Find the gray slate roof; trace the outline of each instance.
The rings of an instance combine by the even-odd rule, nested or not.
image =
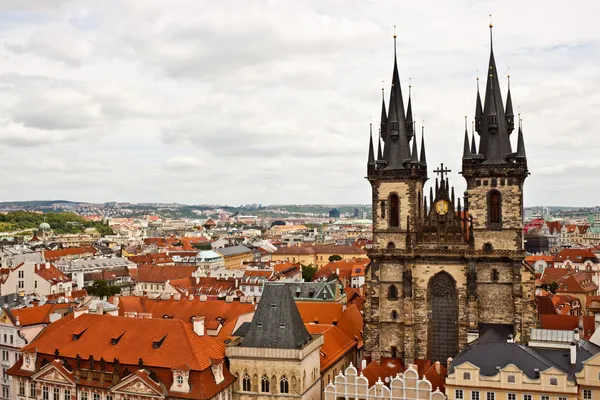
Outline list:
[[[570,380],[575,381],[574,374],[583,368],[582,363],[600,350],[598,346],[593,345],[582,339],[577,348],[577,360],[575,365],[570,365],[570,349],[547,349],[535,348],[515,343],[509,343],[499,335],[489,331],[463,349],[452,362],[449,373],[454,372],[454,367],[467,362],[479,367],[481,375],[492,376],[498,374],[497,367],[503,368],[511,363],[532,379],[539,378],[538,373],[549,368],[554,367],[567,373]]]
[[[238,246],[233,246],[220,248],[216,249],[216,251],[224,256],[224,257],[233,255],[237,254],[241,254],[251,252],[251,250],[250,249],[246,247],[241,245],[236,245]]]
[[[283,282],[288,288],[293,297],[298,300],[330,301],[334,300],[336,296],[336,291],[339,290],[338,287],[339,282],[337,281],[325,282]]]
[[[305,327],[291,292],[282,283],[267,283],[264,288],[263,293],[247,333],[241,345],[243,347],[290,349],[299,349],[313,339]]]

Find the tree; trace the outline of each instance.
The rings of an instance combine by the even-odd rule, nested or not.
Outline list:
[[[318,267],[310,265],[306,266],[307,265],[301,265],[302,271],[302,277],[305,282],[309,282],[313,280],[312,279],[317,270],[317,268]]]
[[[95,280],[92,286],[86,288],[88,294],[96,296],[100,298],[112,296],[120,293],[120,288],[116,286],[109,286],[107,280]]]
[[[342,260],[342,257],[340,255],[334,254],[336,255],[332,255],[328,258],[329,262],[332,262]]]

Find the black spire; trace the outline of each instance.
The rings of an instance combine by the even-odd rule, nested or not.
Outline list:
[[[378,156],[377,161],[383,161],[384,157],[382,147],[382,139],[384,143],[386,141],[387,123],[387,115],[385,103],[384,89],[382,86],[382,104],[379,135],[378,146]],[[383,85],[383,80],[382,83]]]
[[[467,116],[465,116],[465,124],[464,141],[463,156],[463,160],[466,160],[471,158],[471,150],[469,144],[468,132],[467,127]]]
[[[312,339],[303,322],[290,290],[285,284],[277,283],[267,283],[264,287],[263,293],[246,335],[241,345],[243,347],[290,349],[300,349]]]
[[[526,161],[526,155],[524,142],[522,128],[522,122],[519,114],[518,140],[516,156],[517,161]]]
[[[419,162],[418,151],[417,153],[416,135],[412,141],[412,142],[411,163],[416,164],[420,163]]]
[[[508,80],[508,88],[506,106],[505,110],[505,114],[507,125],[508,134],[510,135],[513,132],[515,124],[514,123],[514,116],[512,102],[510,87],[510,73],[507,78]]]
[[[394,64],[388,116],[388,130],[386,134],[387,138],[384,150],[384,158],[387,162],[387,168],[392,169],[403,169],[405,161],[409,161],[411,157],[409,145],[405,114],[396,56],[396,35],[394,32]]]
[[[425,149],[424,136],[424,126],[422,126],[422,141],[421,145],[420,164],[421,162],[422,166],[427,166]]]
[[[370,132],[369,147],[368,160],[368,164],[375,164],[375,160],[373,144],[372,129],[372,122],[370,125]]]
[[[473,155],[477,154],[475,137],[474,134],[474,127],[475,123],[473,120],[472,129],[472,133],[471,150],[471,154]]]
[[[484,163],[495,164],[499,164],[506,163],[507,156],[512,153],[507,123],[504,111],[504,105],[502,99],[496,65],[492,46],[491,44],[486,90],[481,129],[478,131],[481,137],[479,153],[483,155]],[[490,39],[492,42],[492,24],[490,24]]]
[[[479,77],[477,77],[477,93],[476,100],[475,121],[475,128],[478,133],[479,133],[482,125],[483,115],[483,110],[480,93],[479,86]]]
[[[415,135],[412,111],[411,98],[411,85],[409,82],[409,96],[407,109],[406,114],[406,125],[408,138],[409,140]],[[410,77],[409,80],[410,82]]]

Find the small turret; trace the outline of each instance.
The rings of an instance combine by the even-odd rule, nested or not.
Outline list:
[[[512,102],[510,87],[510,73],[508,76],[508,88],[506,106],[505,111],[505,115],[507,126],[507,128],[509,135],[513,132],[515,126],[514,121],[514,116]]]
[[[426,167],[427,164],[426,159],[425,145],[424,138],[424,126],[422,126],[422,140],[421,147],[420,162],[423,167]]]
[[[406,123],[407,135],[409,142],[415,133],[414,128],[411,99],[411,86],[409,83],[409,94],[407,110],[406,115]],[[409,80],[410,82],[410,77]]]
[[[483,120],[483,109],[482,104],[479,87],[479,77],[477,77],[477,91],[476,100],[475,121],[475,129],[479,134],[481,129]]]
[[[463,161],[471,159],[471,154],[472,152],[469,145],[469,140],[467,126],[467,116],[465,116],[465,129],[464,136],[463,157]]]
[[[368,165],[370,166],[375,164],[375,159],[373,143],[372,130],[372,122],[370,125],[370,135],[369,142],[368,161]]]
[[[519,114],[519,116],[518,139],[516,157],[517,162],[527,162],[523,136],[522,125],[522,121]]]

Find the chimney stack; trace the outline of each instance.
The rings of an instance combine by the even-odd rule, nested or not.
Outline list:
[[[574,329],[573,334],[573,341],[576,343],[578,343],[580,338],[579,333],[579,329],[575,328],[577,329]]]
[[[204,323],[205,317],[201,316],[194,316],[193,318],[192,316],[193,325],[193,329],[195,333],[199,336],[204,336],[205,334],[205,328]]]
[[[575,365],[576,364],[577,354],[577,345],[575,341],[572,341],[570,345],[570,363],[571,365]]]
[[[441,375],[441,365],[439,361],[436,361],[435,364],[435,369],[437,374],[440,375]]]
[[[361,371],[365,369],[366,369],[367,365],[367,360],[365,359],[364,358],[361,362]]]

